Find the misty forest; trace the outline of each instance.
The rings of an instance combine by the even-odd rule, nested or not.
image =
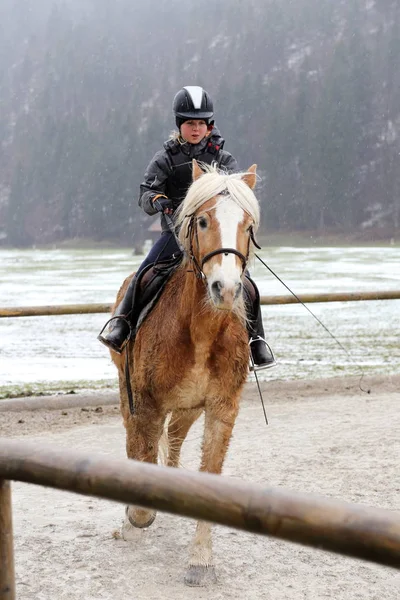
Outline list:
[[[183,85],[202,85],[214,99],[216,124],[226,140],[225,149],[237,157],[241,170],[256,162],[260,176],[257,194],[262,206],[262,232],[311,232],[353,235],[357,239],[398,237],[400,228],[400,5],[398,0],[210,0],[184,2],[176,0],[0,0],[0,243],[9,246],[30,246],[79,239],[126,244],[145,238],[152,219],[137,206],[138,194],[146,165],[174,128],[171,99]]]

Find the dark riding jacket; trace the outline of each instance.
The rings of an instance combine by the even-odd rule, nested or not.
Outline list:
[[[229,173],[233,172],[238,169],[236,159],[229,153],[223,149],[225,141],[221,136],[219,130],[214,126],[210,135],[205,138],[198,144],[192,144],[176,139],[172,139],[165,142],[162,150],[156,153],[146,169],[144,182],[140,185],[140,193],[139,204],[148,215],[153,215],[157,212],[153,204],[155,197],[161,194],[169,198],[172,202],[175,210],[181,204],[192,181],[192,159],[209,164],[216,162],[219,167]],[[169,230],[164,215],[161,215],[161,224],[163,232]]]

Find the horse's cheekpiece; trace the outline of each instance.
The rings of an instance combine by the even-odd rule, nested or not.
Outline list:
[[[203,271],[204,264],[216,255],[223,254],[226,256],[229,254],[234,254],[240,258],[242,265],[242,273],[245,271],[249,257],[250,251],[250,240],[254,241],[253,236],[251,232],[249,239],[246,256],[236,249],[228,247],[221,247],[206,254],[202,259],[200,265],[196,256],[193,244],[193,239],[196,238],[197,246],[199,245],[197,231],[197,224],[194,213],[190,217],[187,233],[187,238],[189,238],[190,247],[189,248],[189,256],[195,268],[197,278],[202,279],[206,282],[207,278]],[[220,193],[217,195],[225,195],[225,193]],[[223,192],[228,192],[228,190],[223,190]]]

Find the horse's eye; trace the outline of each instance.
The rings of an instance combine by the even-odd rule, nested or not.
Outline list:
[[[207,221],[205,217],[200,217],[198,221],[199,227],[202,229],[206,229],[207,227]]]

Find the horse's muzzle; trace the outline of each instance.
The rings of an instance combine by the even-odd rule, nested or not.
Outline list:
[[[213,304],[218,310],[232,310],[242,293],[242,283],[240,282],[230,285],[224,285],[224,283],[216,279],[209,287],[210,297]]]

